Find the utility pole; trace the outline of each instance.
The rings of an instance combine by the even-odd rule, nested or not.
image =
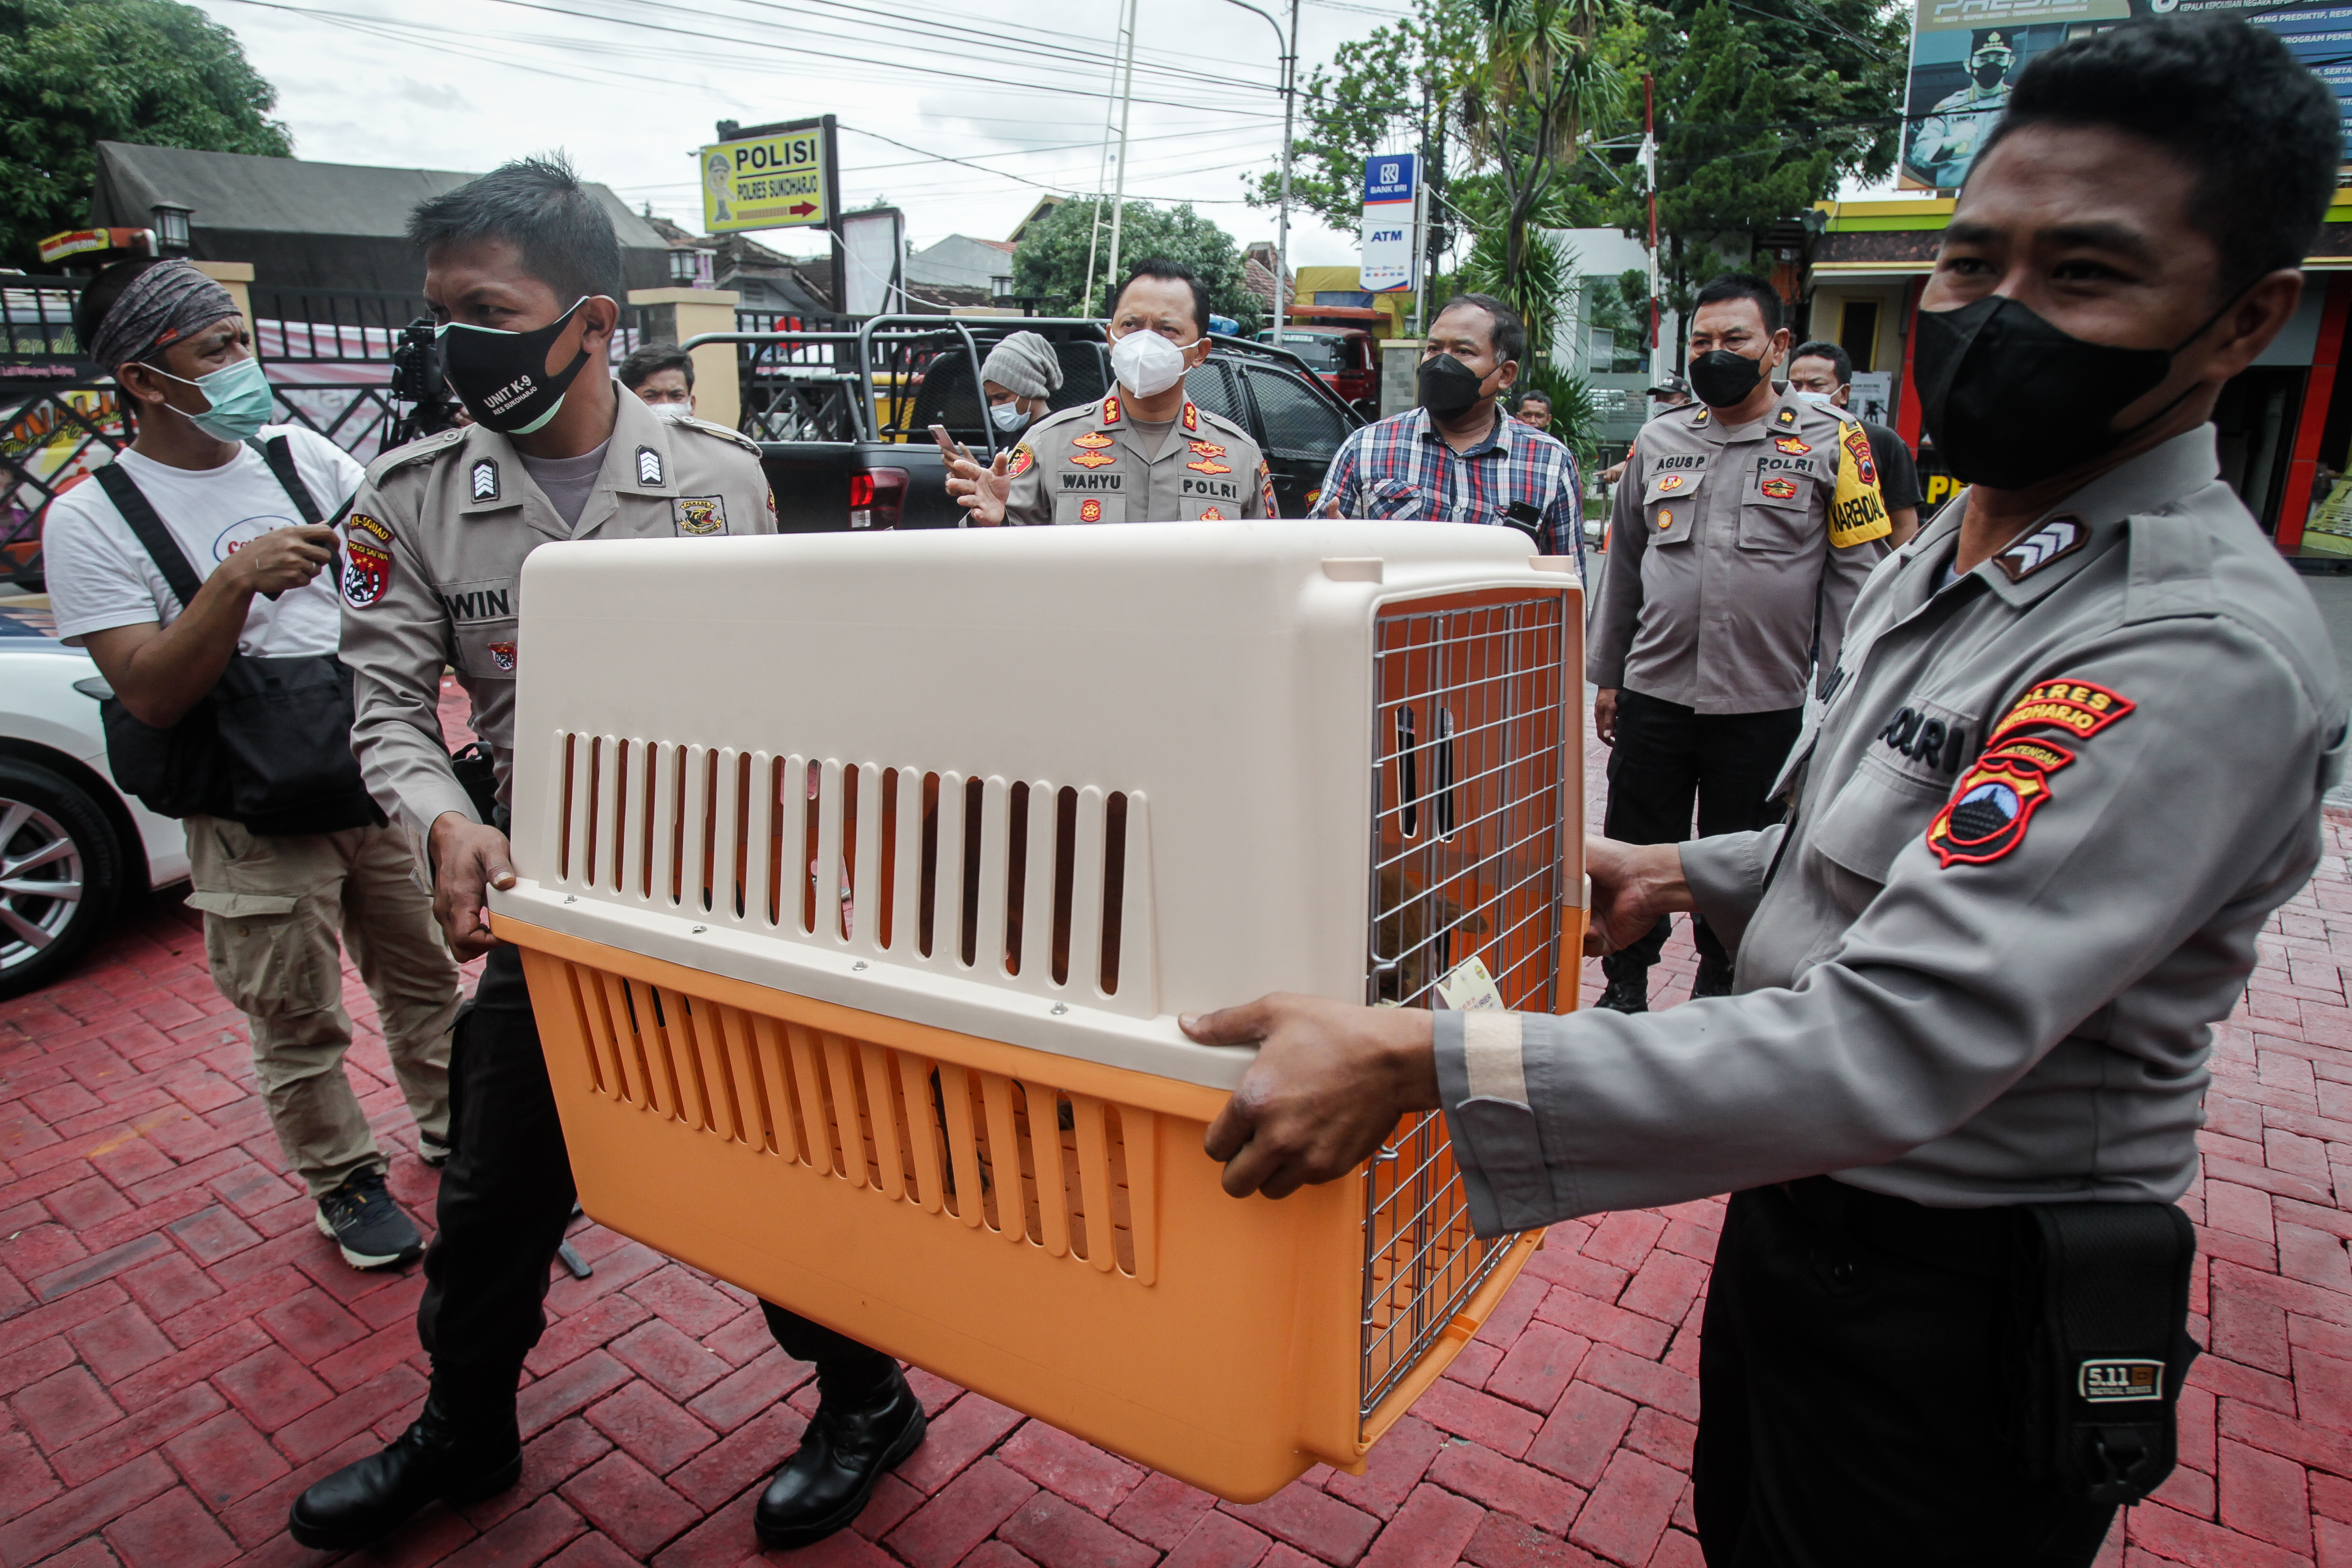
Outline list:
[[[1103,192],[1108,177],[1111,141],[1115,122],[1117,98],[1115,94],[1106,96],[1106,123],[1090,224],[1088,255],[1085,284],[1077,304],[1077,314],[1090,316],[1102,220],[1101,208]]]
[[[1282,89],[1284,99],[1284,127],[1281,163],[1276,267],[1274,286],[1276,320],[1275,340],[1277,348],[1286,343],[1288,307],[1284,295],[1286,281],[1291,273],[1286,262],[1293,155],[1293,125],[1297,51],[1299,0],[1291,0],[1289,38],[1282,61]]]
[[[1665,374],[1665,350],[1660,341],[1660,300],[1661,274],[1658,257],[1657,184],[1657,146],[1654,131],[1654,77],[1645,74],[1643,79],[1644,102],[1644,133],[1640,151],[1640,163],[1644,173],[1647,197],[1649,326],[1652,384],[1658,384]]]
[[[1249,0],[1230,0],[1234,4],[1262,16],[1275,30],[1280,50],[1280,89],[1284,101],[1284,127],[1279,183],[1279,204],[1275,276],[1273,281],[1274,342],[1278,345],[1286,342],[1287,309],[1284,295],[1287,268],[1288,213],[1291,201],[1296,67],[1297,62],[1298,0],[1291,0],[1291,26],[1286,38],[1280,22],[1272,15]]]
[[[1107,279],[1115,286],[1118,280],[1124,199],[1125,167],[1128,150],[1138,0],[1127,0],[1119,112],[1118,174],[1113,203],[1112,226]]]

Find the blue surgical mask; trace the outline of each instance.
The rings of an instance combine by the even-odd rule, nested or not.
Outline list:
[[[176,408],[201,431],[217,440],[235,443],[251,439],[268,421],[274,408],[272,387],[259,361],[249,356],[192,381],[147,364],[155,374],[196,388],[209,402],[205,412],[191,414]]]
[[[1029,417],[1021,408],[1019,400],[999,405],[992,405],[989,409],[990,418],[997,430],[1009,434],[1022,430],[1029,422]]]

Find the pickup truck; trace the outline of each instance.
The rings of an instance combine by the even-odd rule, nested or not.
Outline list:
[[[1014,331],[1035,331],[1054,343],[1065,379],[1049,404],[1056,411],[1103,396],[1110,380],[1102,322],[1077,319],[903,316],[871,317],[852,328],[710,335],[690,342],[742,343],[742,429],[761,445],[782,531],[961,527],[964,512],[944,491],[944,463],[928,427],[939,423],[984,461],[1012,442],[989,426],[976,369],[997,341]],[[1345,435],[1364,422],[1294,353],[1213,333],[1210,359],[1185,377],[1188,395],[1198,405],[1242,424],[1266,456],[1282,516],[1307,516],[1314,504],[1329,461]]]

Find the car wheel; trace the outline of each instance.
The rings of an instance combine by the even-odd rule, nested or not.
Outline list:
[[[123,853],[117,833],[101,805],[79,785],[45,767],[15,759],[0,757],[0,999],[20,994],[58,978],[89,949],[113,911],[125,880]]]

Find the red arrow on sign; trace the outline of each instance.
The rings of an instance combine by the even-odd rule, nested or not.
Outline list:
[[[793,205],[786,210],[796,216],[805,216],[817,210],[814,205],[805,202]]]

